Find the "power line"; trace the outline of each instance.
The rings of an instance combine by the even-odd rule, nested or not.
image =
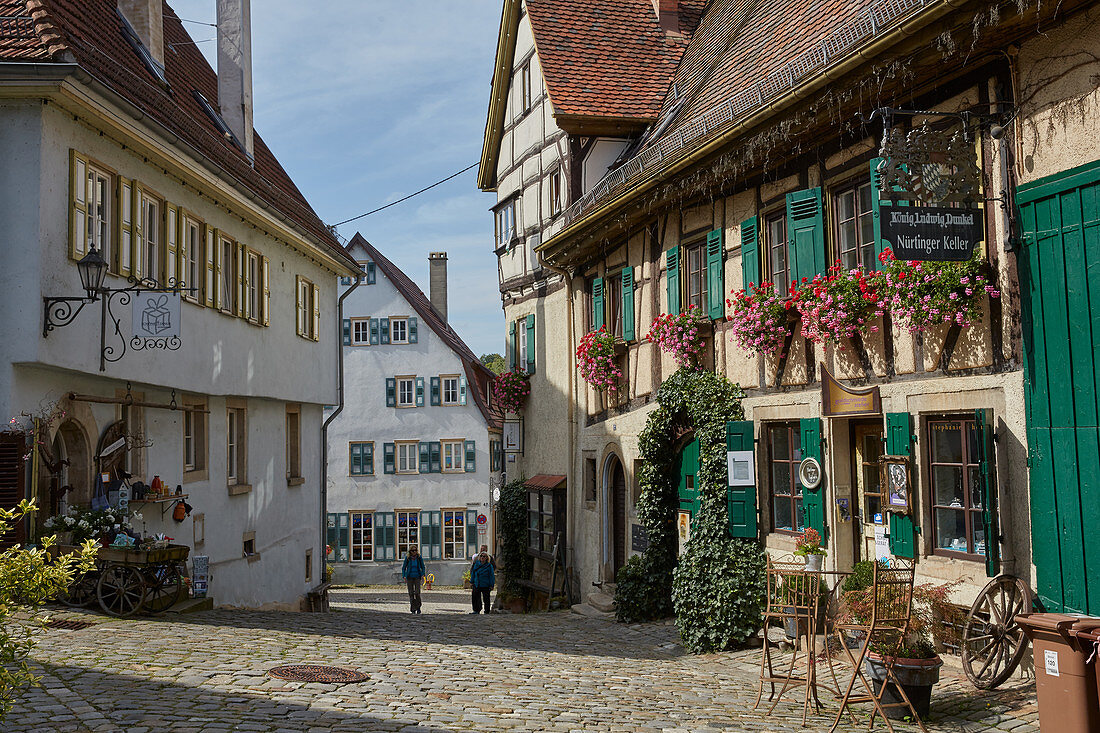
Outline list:
[[[414,197],[453,179],[479,165],[475,163],[447,177],[402,198],[380,207],[359,215],[334,224],[333,227],[337,227],[352,222],[396,205]]]

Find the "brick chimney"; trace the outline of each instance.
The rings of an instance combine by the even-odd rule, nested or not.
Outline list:
[[[250,17],[250,0],[216,0],[218,56],[217,57],[218,101],[220,114],[250,158],[254,156],[253,125],[253,98]]]
[[[448,318],[447,297],[447,252],[431,252],[429,256],[429,298],[432,306],[440,315],[445,322]]]
[[[163,72],[165,58],[164,53],[164,39],[162,6],[163,0],[118,0],[118,8],[133,29],[153,60]]]
[[[653,0],[654,9],[657,16],[660,27],[667,32],[679,32],[679,10],[680,0]]]

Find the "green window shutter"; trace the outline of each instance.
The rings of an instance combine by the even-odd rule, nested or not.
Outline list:
[[[527,336],[526,349],[527,351],[526,356],[527,360],[526,369],[527,373],[535,373],[535,314],[529,314],[526,318],[526,326]]]
[[[708,315],[711,320],[723,319],[725,315],[724,281],[723,264],[724,242],[724,230],[718,229],[708,233],[706,245],[707,265]]]
[[[421,441],[418,445],[419,455],[419,473],[430,473],[430,447],[428,442]]]
[[[975,434],[979,471],[980,493],[983,509],[982,514],[986,555],[986,564],[987,576],[994,577],[999,573],[999,536],[996,481],[995,429],[996,425],[992,409],[975,410]]]
[[[375,262],[368,262],[366,268],[367,275],[366,276],[366,282],[368,285],[376,283],[376,277]]]
[[[621,272],[622,290],[623,318],[623,339],[628,342],[635,340],[634,285],[633,268],[628,266]]]
[[[394,540],[395,513],[391,512],[375,512],[373,517],[375,553],[374,557],[376,561],[393,560],[395,555]]]
[[[348,513],[341,513],[337,515],[337,539],[336,552],[339,560],[346,561],[349,559],[349,547],[350,519]]]
[[[916,555],[915,527],[911,516],[897,513],[888,513],[890,551],[894,556],[914,559]],[[886,413],[886,450],[888,455],[904,455],[913,458],[911,417],[910,413]],[[911,464],[910,471],[914,469]]]
[[[440,473],[442,469],[441,466],[441,443],[437,441],[433,441],[429,443],[430,449],[430,473]]]
[[[680,314],[680,305],[681,295],[679,271],[679,248],[673,248],[665,252],[666,262],[666,284],[668,303],[668,313],[675,315]]]
[[[420,546],[422,558],[426,560],[436,559],[432,551],[430,525],[431,527],[431,511],[422,509],[419,513]]]
[[[465,446],[465,457],[464,468],[465,472],[476,472],[476,444],[474,440],[466,440],[464,444]]]
[[[604,283],[602,278],[594,278],[592,285],[592,304],[593,306],[592,319],[593,330],[597,331],[605,325]]]
[[[465,375],[459,375],[459,404],[465,406],[467,403],[467,383]]]
[[[823,485],[819,485],[817,489],[810,490],[803,487],[802,498],[807,526],[816,529],[821,535],[823,542],[828,539],[823,491]],[[824,466],[821,443],[822,433],[821,419],[817,418],[802,418],[800,422],[800,434],[802,457],[814,457]]]
[[[516,326],[515,322],[509,322],[508,327],[508,333],[506,341],[506,354],[507,366],[510,371],[515,369],[516,362],[515,345],[515,332]]]
[[[362,475],[362,444],[352,443],[349,446],[349,475]]]
[[[813,188],[786,194],[786,205],[789,245],[789,253],[792,279],[800,283],[803,279],[812,280],[815,275],[826,272],[825,255],[824,226],[821,188]]]
[[[468,509],[466,513],[466,540],[468,557],[472,558],[477,555],[479,547],[478,540],[477,509]]]
[[[379,319],[375,318],[370,318],[370,345],[378,345],[380,342],[380,333]]]
[[[326,526],[327,524],[327,537],[326,541],[329,546],[333,548],[333,553],[335,558],[339,537],[337,523],[338,514],[334,513],[327,513]]]
[[[373,443],[368,443],[364,445],[363,462],[364,474],[373,476],[375,472],[374,469]]]
[[[343,345],[351,345],[351,323],[350,319],[342,319]]]
[[[384,474],[393,474],[396,472],[395,465],[395,443],[384,443]]]
[[[414,317],[409,317],[407,325],[408,343],[418,343],[418,319]]]
[[[415,384],[415,403],[417,407],[424,407],[424,377],[417,377]]]
[[[396,378],[386,378],[385,383],[386,407],[396,407]]]
[[[738,538],[757,538],[757,492],[754,478],[754,486],[727,486],[727,511],[728,529],[731,536]],[[754,451],[754,427],[752,421],[734,421],[726,423],[726,451]]]
[[[380,332],[380,344],[390,344],[390,323],[389,318],[379,318]]]
[[[759,243],[758,220],[755,216],[742,222],[740,226],[741,236],[741,259],[743,280],[742,285],[746,292],[751,292],[752,287],[758,284],[762,281]]]
[[[441,382],[440,377],[436,376],[430,377],[430,404],[433,406],[437,406],[441,405]]]
[[[433,557],[437,559],[442,557],[442,511],[431,511],[431,521],[430,525],[431,531],[431,542],[434,552]]]

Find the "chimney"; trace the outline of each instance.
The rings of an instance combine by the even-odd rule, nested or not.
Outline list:
[[[162,5],[163,0],[118,0],[118,8],[135,32],[151,58],[159,67],[162,73],[164,68],[164,41]]]
[[[431,304],[444,320],[448,320],[447,299],[447,252],[431,252],[429,256],[429,296]]]
[[[654,9],[661,29],[667,32],[679,32],[679,10],[680,0],[653,0]]]
[[[253,100],[250,19],[250,0],[216,0],[217,18],[217,57],[218,101],[222,118],[236,137],[250,159],[254,156],[253,127]]]

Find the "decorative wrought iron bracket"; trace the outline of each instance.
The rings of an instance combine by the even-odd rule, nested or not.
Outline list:
[[[94,302],[95,298],[81,297],[44,297],[44,317],[42,334],[44,338],[48,336],[49,332],[57,328],[64,327],[73,321],[86,304]],[[74,308],[73,303],[79,304]]]

